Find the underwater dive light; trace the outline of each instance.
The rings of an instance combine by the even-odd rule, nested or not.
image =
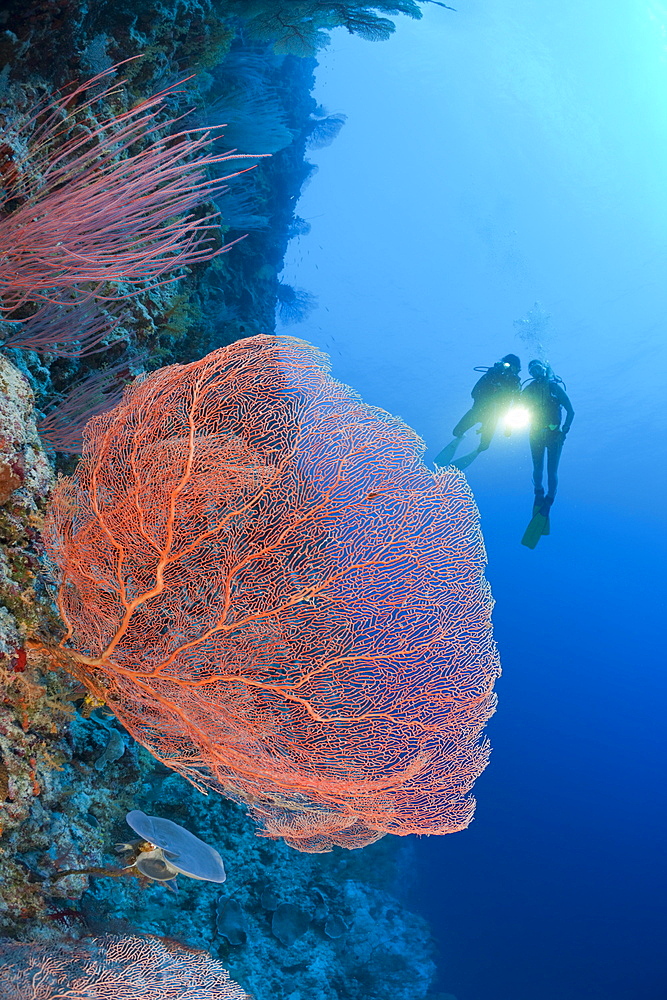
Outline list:
[[[526,407],[519,405],[511,407],[505,415],[504,420],[505,428],[509,430],[518,430],[527,427],[530,423],[530,412]]]

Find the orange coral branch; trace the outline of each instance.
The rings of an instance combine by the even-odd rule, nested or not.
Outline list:
[[[188,365],[162,369],[126,390],[122,404],[88,423],[82,460],[73,478],[59,482],[49,516],[46,542],[61,574],[60,605],[70,627],[60,652],[73,658],[77,675],[105,700],[136,739],[198,787],[208,786],[247,803],[268,836],[281,836],[302,850],[327,850],[334,842],[353,848],[386,833],[446,833],[468,824],[475,804],[468,794],[489,755],[481,730],[494,707],[492,688],[499,667],[490,622],[492,602],[483,574],[485,556],[476,510],[463,476],[452,469],[433,474],[421,462],[422,443],[409,428],[382,411],[364,405],[350,389],[330,379],[326,359],[306,343],[284,337],[254,337]]]

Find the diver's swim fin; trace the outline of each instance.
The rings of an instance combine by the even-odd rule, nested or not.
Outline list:
[[[533,516],[526,530],[522,539],[522,544],[534,550],[542,535],[550,535],[550,512],[553,501],[553,497],[536,497],[533,507]]]
[[[479,452],[480,451],[476,450],[464,456],[451,463],[452,465],[460,470],[464,470],[466,468],[478,457]]]
[[[543,497],[542,500],[535,502],[533,506],[533,517],[540,512],[544,503]],[[546,519],[546,524],[542,533],[544,535],[550,535],[550,525],[549,516],[547,512]]]
[[[534,549],[542,536],[549,533],[549,518],[539,511],[533,517],[527,527],[521,540],[521,544],[531,549]]]
[[[463,438],[456,437],[446,446],[441,451],[436,457],[434,461],[434,464],[440,467],[445,467],[452,464],[457,448]]]

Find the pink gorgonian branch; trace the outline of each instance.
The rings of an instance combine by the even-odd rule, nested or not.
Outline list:
[[[0,324],[0,335],[8,331],[2,346],[6,348],[32,350],[38,353],[50,353],[58,357],[73,358],[88,356],[108,349],[110,339],[121,323],[119,313],[123,303],[113,302],[103,311],[99,305],[84,294],[83,298],[73,289],[60,293],[60,301],[52,300],[43,303],[34,314],[20,321],[10,321]]]
[[[114,365],[104,370],[95,371],[70,390],[68,394],[49,409],[37,424],[39,434],[45,444],[55,451],[73,455],[80,455],[83,447],[83,429],[90,419],[112,408],[122,400],[124,387],[132,378],[127,359],[122,359]]]
[[[179,119],[160,120],[166,98],[176,92],[177,84],[121,113],[97,122],[91,110],[101,99],[112,100],[121,92],[123,80],[85,100],[85,95],[118,68],[113,67],[39,108],[18,132],[4,136],[4,188],[0,194],[0,311],[11,312],[30,299],[53,300],[53,291],[92,281],[98,297],[120,298],[163,280],[174,280],[173,271],[210,259],[230,247],[217,245],[218,213],[195,216],[195,208],[223,191],[230,176],[211,179],[208,173],[210,166],[241,158],[235,151],[212,155],[209,148],[219,137],[219,127],[189,129],[167,134]],[[109,282],[130,285],[121,292],[99,287]]]

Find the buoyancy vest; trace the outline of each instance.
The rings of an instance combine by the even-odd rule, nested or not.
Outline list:
[[[475,403],[498,402],[504,397],[510,397],[519,394],[521,384],[519,376],[506,367],[501,363],[497,363],[484,373],[474,386],[470,393]]]
[[[556,382],[546,379],[539,379],[531,382],[523,389],[522,398],[532,415],[531,426],[533,431],[542,430],[548,428],[555,430],[560,426],[563,391]]]

